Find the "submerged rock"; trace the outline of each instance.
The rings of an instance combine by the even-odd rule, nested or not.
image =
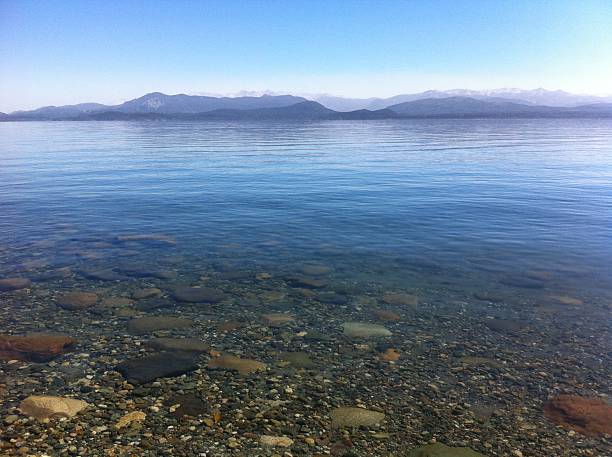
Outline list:
[[[383,296],[383,301],[387,304],[397,306],[401,306],[416,307],[418,304],[418,297],[414,295],[403,293],[388,293]]]
[[[0,279],[0,291],[9,291],[18,290],[26,288],[31,287],[32,283],[29,279],[25,278],[7,278],[3,279]]]
[[[435,443],[419,447],[414,449],[408,453],[408,457],[485,457],[484,455],[465,447],[450,447],[440,443]]]
[[[132,334],[140,335],[154,332],[159,330],[180,329],[187,328],[191,326],[193,322],[191,320],[183,318],[171,316],[147,316],[144,317],[133,319],[128,322],[128,332]]]
[[[127,277],[118,273],[111,269],[104,269],[100,270],[80,270],[79,273],[83,276],[89,279],[95,280],[106,281],[119,281],[128,279]]]
[[[319,264],[305,264],[300,269],[302,274],[309,276],[321,276],[329,274],[331,272],[331,268],[325,265]]]
[[[575,395],[560,395],[551,399],[545,404],[544,409],[545,416],[550,420],[556,424],[579,432],[587,436],[601,436],[605,434],[612,435],[612,406],[603,400],[596,398],[588,398]]]
[[[209,413],[209,405],[199,396],[192,394],[186,394],[184,395],[176,395],[167,400],[166,403],[170,408],[170,414],[176,417],[191,416],[195,417]]]
[[[491,330],[497,332],[514,334],[519,333],[526,327],[522,322],[508,319],[490,319],[485,322],[485,325]]]
[[[117,236],[117,240],[123,242],[143,242],[152,241],[161,243],[173,246],[177,244],[177,242],[175,238],[171,236],[163,234],[135,234],[131,235],[121,235]]]
[[[184,353],[170,352],[164,353],[156,354],[136,359],[131,359],[123,362],[116,366],[115,370],[122,374],[125,379],[132,384],[145,384],[159,378],[180,376],[181,375],[193,371],[198,368],[198,356],[192,353]]]
[[[463,365],[472,366],[486,366],[492,368],[500,368],[504,365],[498,361],[494,359],[484,357],[472,356],[464,356],[459,358],[458,362]]]
[[[254,372],[264,370],[267,368],[265,363],[250,359],[244,359],[229,355],[222,355],[222,356],[211,359],[208,364],[208,369],[221,369],[233,371],[236,371],[241,374],[245,375]]]
[[[131,293],[132,298],[138,300],[156,297],[161,295],[162,291],[157,288],[139,288],[141,289],[136,289]]]
[[[553,295],[547,298],[554,304],[557,304],[567,306],[580,306],[585,303],[580,299],[564,295]]]
[[[316,364],[312,360],[308,354],[304,352],[286,352],[282,353],[280,358],[284,361],[289,362],[293,367],[298,368],[302,368],[307,369],[316,367]]]
[[[196,338],[155,338],[146,343],[151,347],[157,350],[164,351],[172,351],[195,352],[203,353],[210,351],[210,346],[201,340]]]
[[[389,330],[382,326],[377,324],[373,324],[362,322],[347,322],[343,324],[343,330],[345,335],[354,338],[363,338],[386,337],[393,335]]]
[[[98,299],[98,295],[94,293],[88,292],[76,292],[69,292],[62,295],[58,298],[57,302],[60,307],[70,310],[80,310],[92,307],[97,303]]]
[[[278,327],[286,325],[291,323],[295,321],[295,319],[292,315],[288,314],[276,313],[270,314],[263,314],[262,318],[265,324],[272,327]]]
[[[303,288],[310,289],[318,289],[326,287],[327,283],[322,280],[308,277],[291,277],[287,278],[287,282],[293,287]]]
[[[380,412],[368,410],[363,408],[353,407],[340,407],[333,410],[330,414],[332,421],[332,428],[358,427],[363,426],[367,427],[377,425],[385,418],[385,414]]]
[[[114,427],[117,429],[120,429],[130,425],[133,423],[143,422],[146,418],[146,414],[140,411],[134,411],[129,413],[128,413],[122,417],[116,422]]]
[[[265,446],[282,447],[289,447],[293,444],[293,440],[285,436],[280,436],[262,435],[260,438],[260,444]]]
[[[47,362],[73,348],[77,341],[69,336],[57,335],[33,334],[24,336],[0,335],[0,358],[6,360],[11,360],[13,359],[38,363]]]
[[[392,311],[384,309],[373,309],[372,314],[380,320],[385,321],[400,321],[402,317],[398,314]]]
[[[201,288],[197,287],[179,286],[174,289],[173,294],[176,300],[191,303],[217,303],[225,299],[226,297],[225,293],[218,289],[206,287]]]
[[[62,397],[50,396],[29,396],[19,404],[19,408],[23,414],[41,420],[49,419],[59,417],[72,417],[81,411],[85,409],[88,405],[85,401]]]

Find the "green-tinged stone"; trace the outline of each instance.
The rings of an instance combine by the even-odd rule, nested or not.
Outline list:
[[[450,447],[440,443],[435,443],[416,448],[409,452],[408,457],[485,457],[484,455],[465,447]]]

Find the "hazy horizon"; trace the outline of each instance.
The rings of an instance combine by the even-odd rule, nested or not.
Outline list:
[[[612,3],[594,0],[579,3],[566,1],[549,2],[388,2],[382,3],[294,2],[291,9],[278,2],[130,2],[49,2],[0,0],[0,54],[4,71],[0,77],[0,111],[9,112],[46,106],[96,102],[112,105],[150,92],[234,94],[243,91],[290,93],[294,95],[323,93],[352,98],[387,97],[403,93],[456,89],[487,90],[505,87],[559,89],[575,94],[612,95],[612,27]]]

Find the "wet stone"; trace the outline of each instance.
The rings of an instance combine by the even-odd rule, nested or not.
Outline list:
[[[18,290],[30,287],[32,284],[30,280],[26,278],[5,278],[0,280],[0,291],[9,291]]]
[[[162,294],[161,290],[157,288],[139,288],[132,291],[131,297],[136,300],[140,300],[145,299],[156,297]]]
[[[450,447],[440,443],[436,443],[418,447],[409,452],[407,457],[485,457],[484,455],[465,447]]]
[[[384,309],[375,309],[371,311],[373,315],[380,320],[384,321],[388,321],[392,322],[396,321],[400,321],[401,319],[400,315],[393,311]]]
[[[525,326],[522,322],[517,321],[508,319],[490,319],[485,322],[485,324],[490,330],[501,333],[505,333],[514,334],[519,333],[524,330]]]
[[[38,363],[47,362],[63,354],[73,348],[76,344],[76,340],[70,337],[61,335],[32,334],[24,336],[0,335],[0,359],[7,360],[13,360],[13,359]]]
[[[318,301],[325,304],[342,305],[348,304],[350,300],[346,295],[339,294],[334,292],[326,292],[320,293],[317,297]]]
[[[191,303],[217,303],[225,299],[226,297],[225,293],[218,289],[203,287],[203,288],[184,286],[179,286],[174,289],[173,294],[176,300]]]
[[[79,270],[79,274],[83,276],[88,279],[104,281],[120,281],[128,279],[128,277],[120,274],[111,269],[103,269],[101,270]]]
[[[262,316],[263,322],[267,325],[271,327],[279,327],[287,325],[295,321],[295,319],[292,315],[288,314],[276,313],[272,313],[270,314],[265,314]]]
[[[20,403],[19,408],[23,414],[41,420],[64,417],[71,418],[88,406],[85,401],[69,398],[50,396],[30,396]]]
[[[280,358],[284,361],[289,362],[293,367],[298,368],[309,369],[317,367],[316,363],[312,360],[308,354],[304,352],[286,352],[281,354]]]
[[[98,299],[98,295],[94,293],[88,292],[70,292],[62,295],[56,300],[59,306],[65,309],[72,310],[80,310],[92,307],[97,303]]]
[[[254,372],[264,370],[266,369],[266,364],[252,359],[244,359],[229,355],[222,355],[222,356],[211,359],[208,364],[208,369],[220,369],[232,371],[236,371],[241,374],[245,375]]]
[[[122,374],[125,379],[132,384],[144,384],[155,380],[159,378],[172,377],[178,376],[198,369],[198,356],[192,353],[169,352],[165,353],[156,354],[136,359],[131,359],[123,362],[116,366],[115,370]]]
[[[385,413],[378,412],[356,407],[341,407],[333,410],[330,414],[332,421],[332,428],[347,428],[364,426],[369,427],[374,426],[382,422],[385,417]]]
[[[383,296],[383,302],[390,305],[399,306],[403,306],[414,307],[418,305],[418,297],[414,295],[403,293],[388,293]]]
[[[321,276],[329,274],[331,272],[331,268],[325,265],[319,264],[305,264],[300,269],[301,273],[308,276]]]
[[[612,406],[602,399],[596,398],[590,398],[573,395],[560,395],[551,399],[545,404],[544,409],[545,416],[550,420],[556,424],[576,431],[584,435],[593,437],[607,435],[612,435]]]
[[[391,336],[392,334],[389,330],[382,326],[377,324],[373,324],[362,322],[347,322],[343,324],[343,330],[345,335],[354,338],[364,338],[387,337]]]
[[[517,276],[511,276],[501,280],[500,282],[505,285],[514,287],[532,289],[542,289],[545,285],[545,281],[535,278],[531,277]]]
[[[130,320],[128,324],[128,332],[132,334],[140,335],[154,332],[159,330],[182,329],[190,327],[193,324],[191,320],[183,318],[171,316],[148,316]]]
[[[303,288],[310,289],[319,289],[324,288],[328,285],[326,282],[320,279],[313,278],[307,277],[291,277],[287,278],[287,282],[293,287]]]
[[[164,298],[153,298],[149,299],[139,300],[134,306],[137,310],[144,311],[151,311],[160,309],[164,309],[172,307],[176,304],[171,301]]]
[[[178,418],[185,416],[199,417],[197,416],[208,414],[210,410],[208,403],[198,396],[193,394],[186,394],[182,395],[175,395],[169,398],[165,403],[166,405],[170,407],[170,414]]]
[[[196,338],[154,338],[147,343],[148,346],[159,351],[172,351],[191,352],[204,353],[210,351],[210,346],[201,340]]]

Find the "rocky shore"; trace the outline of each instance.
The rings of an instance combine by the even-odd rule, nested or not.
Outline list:
[[[0,271],[0,456],[252,456],[567,457],[612,455],[610,296],[589,291],[568,290],[553,272],[510,272],[488,287],[429,268],[416,267],[397,284],[385,283],[376,273],[367,277],[347,266],[338,255],[280,264],[235,262],[231,245],[225,255],[193,252],[168,234],[127,234],[116,236],[64,239],[29,245],[20,250],[0,249],[2,264]],[[424,278],[414,282],[415,270]]]

